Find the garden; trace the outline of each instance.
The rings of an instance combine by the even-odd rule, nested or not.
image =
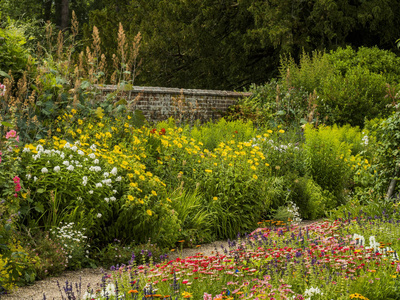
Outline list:
[[[10,293],[20,286],[70,270],[101,266],[106,267],[101,289],[79,288],[67,283],[60,298],[67,299],[269,299],[400,299],[400,233],[399,188],[396,184],[400,163],[399,59],[393,53],[375,48],[343,48],[327,53],[304,54],[298,63],[289,57],[282,58],[279,78],[250,88],[252,96],[244,99],[225,113],[223,118],[202,124],[173,117],[157,123],[145,119],[140,111],[133,111],[124,97],[133,84],[139,65],[140,33],[128,42],[121,24],[118,31],[118,46],[112,59],[113,71],[108,73],[97,28],[93,29],[92,44],[83,49],[77,41],[78,23],[73,18],[71,35],[66,38],[48,23],[44,30],[45,40],[33,51],[21,46],[30,42],[23,29],[11,25],[4,30],[10,37],[2,47],[19,59],[10,59],[9,66],[18,61],[12,72],[0,71],[0,293]],[[229,240],[229,247],[216,250],[212,256],[202,255],[200,245],[217,240]],[[170,259],[168,254],[185,247],[200,248],[197,255],[184,258]],[[118,91],[101,99],[98,86],[110,81],[118,85]],[[298,225],[303,220],[324,219],[306,227]]]

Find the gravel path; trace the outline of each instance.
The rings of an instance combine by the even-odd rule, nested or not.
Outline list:
[[[50,299],[58,300],[62,299],[60,290],[58,283],[60,284],[61,288],[64,286],[66,281],[75,285],[80,283],[83,291],[89,284],[95,291],[97,286],[100,287],[103,272],[103,268],[98,268],[94,269],[82,269],[78,271],[65,271],[62,275],[55,277],[47,278],[43,280],[37,281],[32,285],[21,287],[13,293],[8,295],[0,295],[0,300],[52,300]],[[192,256],[199,252],[201,252],[207,256],[215,255],[215,251],[222,252],[222,245],[224,248],[229,247],[227,241],[217,241],[212,243],[203,245],[199,248],[188,248],[175,252],[169,254],[169,259],[174,259],[178,257],[183,257]],[[322,221],[320,220],[315,220],[313,221],[304,221],[300,224],[303,227],[315,222]],[[46,297],[44,299],[44,293]]]

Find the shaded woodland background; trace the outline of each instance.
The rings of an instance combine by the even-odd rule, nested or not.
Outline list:
[[[136,85],[239,90],[248,87],[251,83],[262,84],[273,78],[278,76],[280,58],[285,55],[290,55],[297,61],[303,51],[309,53],[314,50],[328,51],[349,45],[355,48],[376,46],[382,49],[394,51],[398,55],[396,40],[400,38],[400,4],[398,0],[203,0],[13,0],[0,0],[0,27],[12,19],[31,27],[31,37],[27,40],[33,47],[40,34],[38,25],[49,20],[63,31],[70,31],[72,11],[76,13],[79,23],[82,49],[92,43],[92,34],[93,26],[98,27],[102,43],[102,51],[111,61],[112,53],[117,46],[118,23],[122,24],[128,40],[133,40],[138,32],[142,33],[140,74],[135,81]],[[107,67],[113,68],[110,60]]]

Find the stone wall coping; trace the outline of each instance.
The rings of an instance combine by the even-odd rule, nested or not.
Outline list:
[[[149,94],[153,93],[166,94],[181,95],[179,94],[194,96],[220,96],[240,98],[243,97],[248,97],[252,95],[252,93],[246,92],[238,92],[219,90],[213,90],[191,89],[170,88],[164,87],[157,87],[137,86],[133,86],[131,90],[127,90],[124,92],[131,92]],[[103,92],[113,92],[117,90],[117,85],[97,85],[98,89]]]

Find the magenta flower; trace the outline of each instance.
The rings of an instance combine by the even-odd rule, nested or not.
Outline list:
[[[17,176],[16,175],[13,179],[13,180],[15,184],[19,184],[20,182],[20,178]]]

